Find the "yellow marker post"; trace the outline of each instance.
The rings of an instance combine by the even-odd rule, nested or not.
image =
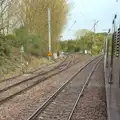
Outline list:
[[[52,56],[52,53],[50,52],[48,52],[48,56]]]

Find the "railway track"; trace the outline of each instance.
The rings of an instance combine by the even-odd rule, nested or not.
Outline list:
[[[41,71],[41,69],[43,69],[43,68],[38,68],[38,69],[36,69],[37,70],[31,71],[31,72],[28,72],[28,75],[29,73],[34,74],[34,73],[39,73],[39,74],[41,73],[41,74],[45,74],[49,72],[52,70],[56,69],[57,68],[66,64],[69,61],[70,61],[70,59],[72,59],[76,56],[73,55],[71,54],[66,56],[66,58],[56,66],[55,67],[52,67],[53,68],[47,71]],[[52,64],[53,65],[53,64]],[[51,66],[50,67],[51,67]]]
[[[27,120],[61,120],[71,120],[71,118],[73,114],[77,104],[83,93],[85,89],[88,85],[90,81],[90,79],[96,68],[100,62],[103,58],[104,57],[100,56],[96,58],[89,62],[84,66],[77,71],[74,75],[61,86],[52,96],[41,105],[40,105],[38,109],[36,111],[36,105],[31,111],[29,114],[30,117]],[[82,79],[84,80],[75,79],[78,75],[79,72],[81,76],[82,74],[82,78],[80,77]]]
[[[41,72],[42,75],[42,72],[45,72],[40,70],[44,69],[44,67],[40,68],[42,67],[38,68],[32,71],[27,72],[24,74],[33,74],[37,72],[37,73]],[[18,75],[17,75],[13,77],[8,78],[0,81],[0,83],[1,83],[15,79],[16,79],[22,75],[20,74]],[[54,67],[57,67],[61,65],[63,63],[69,58],[73,55],[68,55],[65,59],[56,66]],[[52,69],[54,69],[53,67]],[[47,72],[49,72],[48,70]],[[52,65],[53,65],[53,64],[52,63]]]
[[[53,68],[50,69],[46,71],[47,70],[41,70],[45,68],[46,67],[42,67],[41,69],[41,67],[36,69],[37,70],[34,70],[29,72],[23,73],[26,74],[37,74],[34,76],[30,77],[30,78],[34,77],[33,78],[38,76],[36,75],[42,75],[48,73],[48,72],[57,68],[63,64],[64,64],[69,60],[74,58],[74,55],[72,54],[69,55],[68,54],[64,60],[54,67],[51,66],[53,66],[53,64],[52,64],[49,66],[48,67],[48,68],[51,67]],[[18,75],[13,77],[7,78],[9,79],[1,80],[0,83],[2,83],[8,81],[10,83],[9,81],[13,81],[11,80],[16,79],[20,77],[22,75],[20,74]]]
[[[12,84],[8,84],[8,86],[6,86],[1,89],[0,90],[0,104],[1,104],[11,99],[17,95],[18,95],[28,90],[36,85],[41,82],[47,79],[48,78],[53,76],[63,71],[64,71],[73,65],[79,62],[79,57],[70,56],[70,57],[65,60],[65,61],[61,63],[56,67],[53,69],[52,69],[49,71],[42,73],[40,73],[34,76],[27,79],[21,80],[23,81],[16,81],[16,82]]]

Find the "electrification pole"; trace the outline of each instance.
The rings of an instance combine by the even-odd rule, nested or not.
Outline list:
[[[109,28],[106,38],[106,67],[108,67],[108,60],[109,48],[109,38],[110,30]]]
[[[48,39],[49,43],[48,41],[49,45],[49,53],[48,51],[49,60],[51,60],[52,53],[51,48],[51,12],[49,7],[48,10]]]
[[[68,31],[69,33],[73,27],[76,23],[76,21],[74,21],[74,22]],[[69,40],[67,40],[67,46],[68,44],[67,48],[69,48]]]
[[[23,58],[24,48],[25,47],[21,46],[21,51],[20,49],[21,57],[21,75],[23,72]]]
[[[92,56],[92,51],[93,43],[95,40],[95,38],[96,26],[99,21],[95,21],[94,24],[93,29],[94,27],[93,39],[91,47],[91,54]]]
[[[113,63],[114,49],[114,41],[116,28],[116,20],[117,16],[116,14],[113,20],[112,26],[113,30],[112,41],[111,51],[111,55],[110,68],[110,75],[109,84],[113,84]]]

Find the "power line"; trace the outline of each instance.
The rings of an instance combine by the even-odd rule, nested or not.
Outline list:
[[[69,32],[76,23],[76,20],[75,20],[71,27],[68,31]]]
[[[99,21],[96,21],[93,26],[90,30],[91,31],[94,29],[95,32],[95,27]]]

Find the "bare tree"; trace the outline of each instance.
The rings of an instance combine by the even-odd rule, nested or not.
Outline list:
[[[19,14],[20,12],[19,8],[19,4],[18,0],[3,0],[1,1],[0,2],[0,32],[3,34],[7,34],[13,30],[16,25],[20,24]]]
[[[63,29],[67,19],[68,7],[66,0],[34,0],[34,2],[31,0],[21,0],[20,8],[21,12],[21,19],[23,19],[24,25],[26,25],[30,31],[31,32],[34,34],[38,34],[42,36],[42,37],[46,42],[47,44],[48,35],[47,37],[48,29],[48,8],[52,9],[51,10],[51,17],[52,39],[53,50],[55,50],[56,49],[57,39],[59,39],[60,33],[61,33]]]

